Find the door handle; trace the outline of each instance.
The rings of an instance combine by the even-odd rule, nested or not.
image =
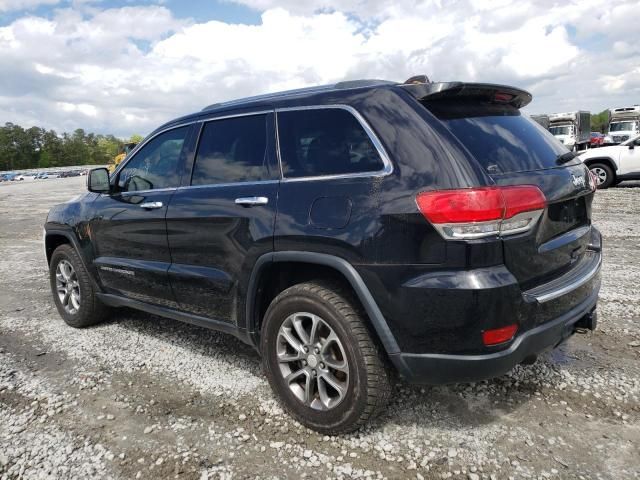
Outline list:
[[[243,197],[235,199],[235,204],[247,207],[265,205],[269,202],[267,197],[257,197]]]
[[[157,202],[147,202],[140,204],[140,207],[144,209],[158,209],[163,207],[163,202],[155,201]]]

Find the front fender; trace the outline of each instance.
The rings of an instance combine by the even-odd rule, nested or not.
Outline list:
[[[45,255],[48,266],[50,262],[51,256],[56,248],[62,244],[69,244],[77,252],[84,267],[88,273],[91,280],[96,291],[102,292],[102,288],[98,280],[97,271],[93,265],[92,261],[92,257],[87,255],[87,247],[83,248],[82,244],[71,227],[67,226],[47,223],[45,227],[43,235]]]

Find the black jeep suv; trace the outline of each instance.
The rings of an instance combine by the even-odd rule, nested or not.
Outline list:
[[[519,111],[532,100],[530,93],[508,86],[462,83],[354,81],[221,103],[165,124],[148,136],[110,176],[106,169],[93,169],[88,176],[88,194],[50,210],[45,227],[45,244],[53,296],[59,313],[70,326],[83,327],[103,319],[108,307],[129,307],[233,334],[260,352],[266,377],[287,410],[302,423],[324,433],[353,431],[382,409],[390,396],[392,375],[397,372],[406,381],[430,384],[473,381],[498,376],[556,346],[578,330],[595,328],[602,238],[590,221],[595,184],[586,167],[548,133]]]

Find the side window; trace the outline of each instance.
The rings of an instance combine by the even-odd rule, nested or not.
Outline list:
[[[271,178],[269,174],[267,152],[267,115],[259,114],[219,120],[214,120],[205,124],[202,131],[194,165],[191,185],[205,185],[266,180]]]
[[[278,112],[278,130],[283,173],[284,177],[292,178],[310,176],[371,172],[383,170],[384,165],[376,149],[360,123],[350,112],[339,108],[328,108],[324,109],[313,109]]]
[[[179,164],[180,154],[190,127],[180,127],[161,134],[156,137],[143,146],[119,173],[117,184],[120,191],[126,192],[178,187],[180,183]]]

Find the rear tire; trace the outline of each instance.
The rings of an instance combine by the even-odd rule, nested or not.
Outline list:
[[[391,376],[386,359],[365,324],[365,315],[350,293],[342,290],[336,283],[309,282],[293,286],[280,293],[271,303],[266,313],[261,333],[261,347],[263,368],[270,384],[285,409],[302,424],[323,434],[340,434],[356,430],[385,409],[391,395]]]
[[[100,322],[108,315],[109,309],[96,298],[94,287],[81,259],[75,249],[69,245],[65,244],[56,248],[51,257],[50,264],[50,283],[55,305],[60,315],[67,324],[76,328],[83,328]]]
[[[589,168],[596,178],[597,184],[597,189],[605,189],[611,187],[615,182],[615,177],[612,169],[607,165],[603,163],[594,163],[589,166]]]

